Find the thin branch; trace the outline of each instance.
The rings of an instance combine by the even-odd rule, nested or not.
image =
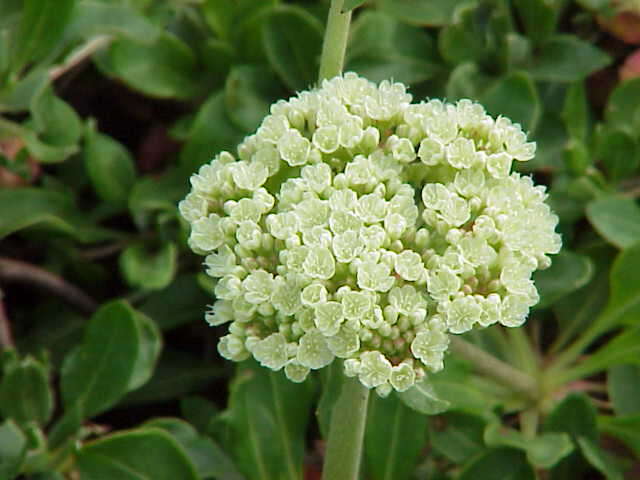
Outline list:
[[[5,308],[2,291],[0,291],[0,351],[7,349],[15,349],[15,344],[13,338],[11,329],[11,325]]]
[[[82,313],[85,314],[92,314],[97,308],[98,304],[89,296],[77,287],[65,281],[62,277],[36,266],[28,263],[3,257],[0,257],[0,280],[9,283],[19,283],[27,285],[31,285],[52,293],[59,297]]]
[[[95,53],[108,45],[112,42],[113,37],[109,35],[98,35],[77,50],[62,64],[54,67],[49,70],[49,77],[52,81],[57,79],[70,70],[74,68],[89,58]]]

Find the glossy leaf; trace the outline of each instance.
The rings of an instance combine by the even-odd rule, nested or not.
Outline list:
[[[89,223],[85,216],[76,209],[70,197],[55,191],[50,191],[40,188],[24,188],[15,190],[5,189],[0,191],[0,239],[14,232],[30,227],[36,226],[63,233],[73,237],[82,242],[88,243],[107,239],[112,236],[108,231],[95,227]]]
[[[96,131],[91,123],[86,132],[86,138],[84,154],[85,167],[92,184],[97,194],[105,201],[118,206],[125,206],[132,188],[135,181],[135,168],[131,155],[122,145],[112,138]]]
[[[503,115],[522,125],[525,131],[532,131],[536,128],[541,112],[541,107],[536,87],[530,76],[524,73],[512,73],[499,81],[486,91],[481,98],[480,102],[484,105],[488,112],[494,116]]]
[[[431,418],[430,427],[430,444],[437,453],[458,464],[462,464],[485,450],[483,434],[486,422],[482,417],[468,413],[455,411],[451,411],[439,416]]]
[[[217,92],[212,95],[200,108],[192,125],[190,133],[190,138],[183,148],[180,154],[180,161],[186,171],[195,172],[203,164],[210,161],[222,150],[233,151],[244,134],[230,122],[226,110],[223,92]],[[211,129],[211,125],[216,125],[215,129]]]
[[[447,401],[439,398],[432,385],[427,380],[423,380],[421,383],[417,383],[406,391],[398,394],[401,401],[406,405],[416,411],[428,415],[433,415],[441,413],[447,410],[451,404]]]
[[[632,416],[617,417],[603,416],[598,418],[598,424],[602,431],[619,439],[635,452],[636,456],[640,456],[640,415],[634,415]]]
[[[198,94],[201,90],[202,73],[197,70],[195,53],[182,41],[177,37],[168,33],[162,33],[153,44],[147,44],[125,39],[120,40],[112,45],[108,63],[108,73],[116,76],[132,87],[150,96],[163,98],[188,99]]]
[[[593,442],[597,442],[599,438],[596,421],[596,410],[588,397],[582,394],[570,394],[559,404],[554,409],[544,421],[544,432],[552,432],[567,433],[571,435],[574,440],[581,436]]]
[[[5,418],[11,418],[21,424],[32,422],[42,425],[47,423],[53,412],[53,395],[49,383],[49,374],[47,366],[32,357],[27,357],[21,360],[16,360],[5,366],[2,381],[0,385],[0,411]]]
[[[273,372],[250,361],[241,365],[232,384],[228,410],[225,415],[231,432],[231,448],[238,466],[248,478],[260,480],[273,479],[297,480],[301,476],[302,462],[305,449],[305,434],[309,413],[312,390],[309,382],[296,384],[288,380],[282,372]]]
[[[176,246],[172,243],[166,243],[154,251],[150,251],[145,245],[139,244],[127,247],[122,253],[119,260],[120,268],[124,278],[130,286],[137,288],[156,290],[165,288],[170,284],[175,274],[177,266],[177,251]]]
[[[611,458],[595,443],[588,439],[583,437],[579,437],[578,441],[583,455],[591,465],[604,475],[607,480],[623,480],[623,476]]]
[[[578,82],[573,84],[568,88],[563,106],[562,117],[565,123],[566,128],[572,138],[583,141],[587,138],[589,127],[589,107],[584,82]]]
[[[152,43],[159,36],[159,30],[151,22],[132,7],[119,2],[105,2],[97,0],[82,0],[77,3],[64,38],[71,39],[81,38],[86,39],[93,38],[98,35],[113,35],[117,37],[124,37],[134,39],[140,42]]]
[[[637,137],[640,124],[640,78],[635,78],[619,84],[610,95],[608,101],[605,112],[605,116],[607,125],[624,130]]]
[[[225,105],[230,118],[239,129],[248,132],[254,132],[268,114],[270,105],[283,95],[275,76],[265,68],[248,66],[240,66],[232,69],[227,78],[225,88]]]
[[[636,171],[640,162],[640,149],[635,138],[624,130],[618,129],[603,128],[598,131],[595,156],[603,165],[610,179],[615,182],[631,175]]]
[[[9,479],[14,478],[17,474],[23,461],[27,448],[27,439],[23,433],[13,420],[9,419],[3,422],[0,426],[0,478],[4,478]]]
[[[12,68],[17,71],[31,60],[39,60],[47,54],[61,37],[75,4],[75,0],[24,0],[18,32],[13,42],[12,61]]]
[[[427,440],[427,417],[415,411],[408,407],[394,395],[383,399],[374,394],[370,400],[367,413],[367,423],[364,443],[366,463],[371,476],[374,480],[401,480],[411,478],[420,454]]]
[[[500,448],[490,450],[478,457],[472,460],[461,472],[457,477],[457,480],[475,480],[479,479],[488,480],[533,480],[536,478],[533,469],[528,463],[524,454],[517,450],[509,448]]]
[[[272,10],[268,15],[263,27],[262,35],[265,49],[270,65],[290,89],[298,91],[306,89],[316,82],[318,62],[322,41],[322,27],[318,21],[304,10],[297,7],[287,7],[283,6]]]
[[[620,365],[609,369],[607,377],[607,383],[609,396],[613,404],[614,411],[618,415],[633,415],[640,414],[640,402],[637,401],[640,399],[640,365]]]
[[[55,95],[52,89],[49,87],[41,90],[37,95],[32,98],[31,105],[31,110],[36,128],[40,135],[41,140],[52,146],[67,146],[76,144],[80,138],[82,133],[82,126],[80,118],[74,110],[64,101]]]
[[[213,478],[225,480],[242,480],[243,478],[233,463],[217,444],[210,439],[201,435],[188,423],[178,418],[156,418],[144,424],[145,427],[156,428],[166,431],[176,440],[187,454],[197,473],[200,478]]]
[[[458,7],[466,3],[465,0],[435,0],[427,2],[419,0],[381,0],[378,2],[380,10],[404,22],[421,25],[438,26],[449,24],[452,20],[455,12]]]
[[[77,457],[77,463],[81,478],[88,480],[100,480],[110,478],[116,478],[124,480],[173,480],[178,479],[195,480],[199,478],[195,467],[189,460],[183,448],[165,431],[155,428],[144,428],[135,430],[121,432],[99,439],[80,448]]]
[[[596,71],[605,67],[611,62],[611,58],[601,50],[575,36],[569,35],[556,35],[544,44],[529,71],[536,80],[555,82],[573,82],[580,81]]]
[[[633,199],[617,196],[604,196],[589,203],[586,211],[587,217],[595,229],[609,242],[619,248],[624,249],[630,247],[640,241],[640,208]]]
[[[351,31],[351,39],[347,50],[346,71],[355,71],[373,81],[380,81],[391,78],[397,81],[409,84],[417,83],[433,77],[442,71],[433,40],[424,30],[398,21],[392,17],[381,12],[368,10],[361,13],[353,23]]]
[[[123,301],[113,301],[103,306],[96,312],[87,326],[85,336],[81,345],[67,357],[62,368],[61,388],[63,401],[66,408],[74,406],[86,417],[90,417],[110,407],[123,397],[130,389],[139,387],[149,376],[159,352],[159,339],[156,332],[148,327],[140,314]]]
[[[484,433],[484,438],[487,445],[493,447],[497,447],[502,446],[516,448],[525,452],[528,460],[531,464],[538,468],[549,469],[555,465],[574,450],[574,446],[568,434],[564,433],[544,433],[531,438],[526,437],[519,431],[503,427],[494,422],[488,426]]]
[[[545,270],[539,271],[535,273],[533,278],[541,298],[535,308],[544,308],[554,304],[558,300],[580,288],[587,284],[592,278],[594,271],[593,263],[588,256],[578,254],[565,249],[559,254],[553,257],[551,267]]]

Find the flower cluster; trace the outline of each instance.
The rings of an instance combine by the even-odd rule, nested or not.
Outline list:
[[[539,297],[530,277],[535,270],[551,265],[547,255],[559,252],[561,239],[554,231],[558,219],[544,202],[546,188],[534,185],[529,177],[511,173],[512,160],[525,161],[533,158],[536,144],[528,142],[520,126],[503,117],[491,118],[480,105],[464,99],[453,105],[436,100],[414,104],[402,84],[383,82],[378,86],[350,72],[322,83],[322,87],[275,104],[255,134],[246,138],[237,150],[238,158],[224,151],[191,178],[192,191],[180,204],[181,215],[191,224],[190,247],[205,258],[206,272],[216,280],[216,302],[205,317],[212,326],[230,322],[228,335],[221,338],[217,349],[226,358],[239,361],[252,356],[265,367],[284,371],[290,380],[302,382],[311,369],[320,369],[338,357],[344,359],[345,371],[382,395],[408,389],[429,371],[441,370],[449,336],[497,323],[508,326],[520,326]]]

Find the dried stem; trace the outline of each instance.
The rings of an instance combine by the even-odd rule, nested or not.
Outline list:
[[[52,293],[59,297],[82,313],[85,314],[92,314],[97,308],[97,304],[94,300],[81,290],[75,286],[65,281],[62,277],[31,264],[24,262],[3,257],[0,257],[0,281],[11,283],[19,283],[27,285],[31,285]]]

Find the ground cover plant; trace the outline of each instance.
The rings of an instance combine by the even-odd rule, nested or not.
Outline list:
[[[375,0],[368,1],[192,0],[2,0],[0,10],[0,479],[388,479],[631,479],[640,476],[640,103],[640,3],[620,0]]]

